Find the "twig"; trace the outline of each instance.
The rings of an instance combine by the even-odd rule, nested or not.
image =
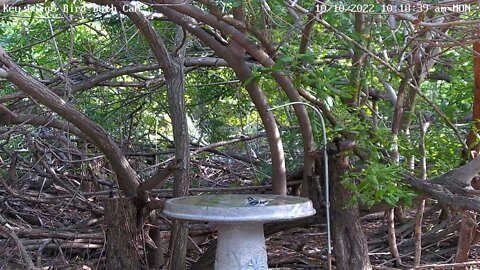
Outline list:
[[[32,258],[29,255],[25,247],[13,229],[11,229],[7,222],[3,217],[4,216],[0,215],[0,232],[4,232],[2,233],[9,236],[13,239],[17,246],[21,254],[21,256],[26,266],[27,267],[24,269],[33,270],[39,269],[34,265]]]
[[[104,244],[102,243],[89,243],[69,242],[64,242],[60,244],[54,243],[50,243],[45,245],[43,243],[41,244],[27,245],[25,248],[29,250],[38,250],[43,244],[43,248],[46,249],[96,249],[103,248]],[[36,268],[30,268],[33,269],[38,269]]]
[[[54,240],[50,239],[46,239],[43,244],[41,244],[37,251],[36,262],[38,267],[41,267],[42,261],[42,253],[46,246],[52,242]]]
[[[425,206],[425,199],[422,199],[419,203],[415,217],[415,235],[414,233],[415,241],[415,254],[413,266],[415,268],[420,265],[422,248],[421,245],[422,226],[422,222]],[[429,118],[425,118],[425,117],[420,111],[419,116],[420,127],[419,150],[420,160],[421,180],[426,180],[427,178],[426,156],[425,141],[425,137],[427,130],[429,126]]]
[[[239,142],[247,141],[252,140],[265,136],[264,134],[257,134],[255,135],[247,136],[243,136],[234,139],[217,142],[204,146],[200,147],[193,151],[190,151],[190,156],[192,156],[202,152],[208,151],[212,149],[227,145],[232,144]],[[163,164],[171,162],[175,158],[173,157],[164,161],[149,167],[146,169],[151,169],[162,165]]]
[[[470,261],[468,262],[455,263],[439,264],[432,264],[419,266],[415,269],[446,269],[451,267],[468,266],[480,265],[480,261]]]

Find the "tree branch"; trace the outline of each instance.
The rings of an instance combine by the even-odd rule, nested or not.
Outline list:
[[[479,212],[480,210],[480,199],[475,198],[471,198],[455,194],[450,191],[447,186],[445,186],[427,181],[423,181],[415,178],[411,176],[406,175],[403,179],[404,182],[410,185],[414,189],[423,193],[437,200],[441,203],[446,205],[450,205],[460,209],[467,210],[465,209],[472,210]]]
[[[99,124],[93,121],[73,106],[65,101],[43,84],[24,71],[12,60],[0,45],[0,62],[8,73],[7,79],[14,84],[21,90],[40,103],[46,106],[73,124],[86,135],[90,138],[93,143],[105,154],[116,174],[118,183],[121,190],[128,196],[135,196],[137,187],[140,180],[119,147],[116,143]]]
[[[146,204],[148,200],[147,192],[163,184],[168,178],[171,174],[180,169],[181,163],[179,159],[175,160],[166,167],[158,172],[146,181],[141,183],[140,184],[137,190],[137,196],[136,198],[137,206]]]
[[[91,142],[91,140],[80,130],[70,123],[62,121],[57,119],[36,115],[32,115],[20,114],[14,113],[14,115],[8,115],[0,114],[0,124],[6,125],[11,124],[27,124],[39,126],[47,126],[73,134],[87,141]]]
[[[448,188],[450,186],[453,188],[471,188],[471,182],[474,176],[478,174],[480,170],[480,155],[466,164],[447,173],[431,180],[433,183],[443,185]]]
[[[272,178],[275,179],[274,184],[274,189],[276,193],[283,192],[283,183],[286,183],[285,165],[283,147],[278,129],[273,114],[266,110],[269,108],[267,99],[260,87],[255,81],[249,80],[253,75],[249,67],[244,60],[236,56],[226,47],[222,45],[200,27],[197,22],[181,13],[174,10],[170,6],[162,5],[155,5],[154,8],[159,11],[194,35],[216,52],[216,54],[225,59],[235,72],[238,78],[243,82],[249,82],[245,87],[260,116],[265,127],[269,145],[272,155]]]

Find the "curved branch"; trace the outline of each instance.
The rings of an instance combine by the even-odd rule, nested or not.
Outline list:
[[[0,124],[8,125],[9,124],[29,124],[39,126],[46,126],[67,132],[75,135],[81,138],[91,142],[91,140],[80,130],[70,123],[56,119],[50,118],[45,117],[37,115],[33,115],[19,114],[13,113],[14,115],[10,115],[0,114]]]
[[[261,44],[269,56],[270,55],[273,59],[275,52],[276,54],[276,49],[262,32],[253,26],[228,15],[223,14],[217,7],[215,2],[211,0],[197,0],[196,2],[206,5],[211,14],[218,18],[218,19],[227,23],[233,26],[238,29],[242,30],[246,30],[252,34]]]
[[[237,44],[243,48],[259,62],[266,67],[272,67],[275,63],[266,52],[257,47],[256,45],[251,43],[245,35],[239,30],[212,15],[206,13],[201,10],[190,5],[171,5],[170,8],[195,19],[199,21],[207,24],[219,30],[223,34],[232,38]],[[306,184],[306,179],[312,176],[314,163],[312,154],[315,148],[314,143],[312,129],[307,111],[305,107],[300,105],[294,105],[294,109],[301,128],[304,150],[304,156],[305,170],[304,179]],[[275,71],[272,74],[275,80],[285,92],[288,98],[292,102],[300,102],[301,100],[300,95],[290,79],[283,72]],[[179,3],[175,1],[159,1],[165,3]]]
[[[96,123],[70,104],[66,102],[47,87],[21,69],[8,55],[0,45],[0,62],[5,66],[3,67],[8,73],[8,80],[17,86],[20,90],[24,92],[40,103],[46,106],[73,124],[92,140],[92,142],[105,154],[117,176],[118,185],[125,195],[134,197],[140,180],[128,162],[122,151],[116,143],[101,126]]]
[[[279,131],[272,113],[266,110],[269,108],[267,100],[259,85],[255,81],[250,81],[245,87],[261,118],[266,132],[270,149],[272,156],[272,181],[274,193],[283,194],[286,190],[286,175],[283,146],[281,140]],[[243,83],[248,82],[253,75],[248,65],[242,60],[232,54],[229,49],[216,41],[214,37],[205,32],[197,23],[184,15],[164,5],[155,5],[155,9],[162,13],[173,21],[181,26],[201,40],[217,53],[216,54],[225,59],[229,64]]]
[[[470,188],[472,179],[480,172],[480,155],[466,164],[447,173],[436,178],[432,179],[433,182],[447,186],[451,186],[455,188]]]

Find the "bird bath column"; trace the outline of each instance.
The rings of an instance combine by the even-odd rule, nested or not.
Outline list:
[[[295,219],[314,215],[315,211],[309,199],[291,196],[247,194],[226,194],[224,195],[206,195],[174,198],[167,201],[163,212],[168,216],[179,219],[213,222],[218,226],[218,240],[215,264],[215,270],[268,270],[263,223],[270,222]]]
[[[268,269],[266,248],[263,227],[263,223],[258,222],[230,223],[217,223],[218,230],[217,249],[215,263],[215,270],[244,269],[262,269],[266,270]]]

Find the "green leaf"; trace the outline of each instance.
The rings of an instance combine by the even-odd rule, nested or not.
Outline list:
[[[28,25],[31,25],[35,17],[35,11],[32,11],[30,15],[29,22],[28,20]]]

